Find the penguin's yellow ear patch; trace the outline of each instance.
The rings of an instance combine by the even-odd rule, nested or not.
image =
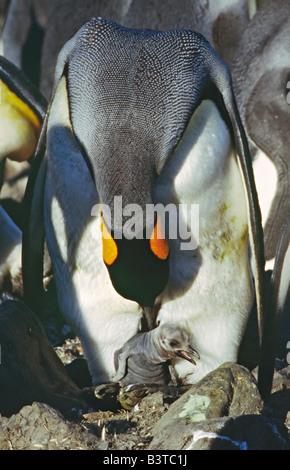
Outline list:
[[[163,260],[167,259],[167,258],[169,254],[169,246],[165,236],[161,221],[158,215],[157,221],[153,230],[152,234],[150,238],[150,246],[151,250],[159,259]]]
[[[11,106],[15,108],[15,110],[22,114],[23,117],[29,121],[37,133],[40,133],[41,124],[39,119],[30,107],[23,101],[13,92],[9,89],[7,85],[2,81],[0,81],[1,99],[1,104],[3,104],[3,101],[9,102]]]
[[[41,123],[39,119],[32,109],[13,92],[9,88],[3,81],[0,81],[0,117],[1,125],[0,134],[1,138],[0,147],[0,157],[7,157],[19,161],[23,161],[28,159],[31,157],[35,150],[41,128]]]
[[[102,236],[103,254],[103,258],[104,262],[108,265],[112,265],[116,259],[118,255],[118,249],[117,245],[115,241],[109,232],[103,220],[102,216],[101,215],[101,230]]]

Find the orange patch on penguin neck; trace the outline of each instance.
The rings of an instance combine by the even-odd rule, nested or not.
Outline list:
[[[115,261],[118,255],[118,248],[116,243],[112,236],[109,232],[101,216],[101,230],[102,236],[103,254],[103,258],[104,262],[108,265],[112,265]]]
[[[15,108],[21,115],[31,123],[37,136],[39,135],[41,127],[41,122],[37,116],[28,104],[27,104],[12,91],[9,88],[3,81],[0,81],[1,95],[1,99],[8,102],[11,106]]]
[[[167,241],[165,237],[164,231],[159,217],[158,215],[157,221],[154,227],[150,240],[150,246],[151,250],[159,259],[163,260],[167,259],[167,258],[169,254],[169,246]]]

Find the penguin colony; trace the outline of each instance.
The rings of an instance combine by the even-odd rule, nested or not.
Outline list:
[[[123,380],[139,382],[157,380],[153,372],[150,380],[151,354],[167,338],[164,354],[157,354],[161,364],[169,360],[177,378],[183,384],[194,383],[223,362],[237,360],[238,351],[252,307],[256,303],[260,338],[264,329],[265,307],[263,297],[264,258],[261,219],[246,136],[237,109],[228,68],[210,45],[201,35],[190,30],[158,31],[129,29],[102,18],[95,18],[84,25],[60,52],[56,68],[53,93],[46,113],[46,102],[26,84],[16,87],[23,75],[1,57],[1,82],[7,87],[6,100],[15,110],[21,101],[32,109],[28,119],[38,142],[26,193],[26,217],[23,234],[23,279],[25,300],[36,312],[41,310],[43,260],[42,255],[45,242],[51,260],[61,311],[81,340],[94,384]],[[137,235],[133,240],[125,216],[116,212],[114,202],[122,196],[123,208],[135,204],[145,213],[148,205],[176,206],[177,221],[187,220],[187,234],[196,233],[196,220],[188,220],[183,207],[199,206],[198,241],[193,249],[182,249],[183,238],[178,234],[172,238],[167,220],[155,216],[153,224],[148,228],[146,217],[142,218]],[[288,246],[284,243],[278,272],[282,272],[283,293],[276,294],[275,308],[283,309],[289,273],[285,270]],[[268,389],[272,373],[261,360],[262,384]],[[44,121],[42,128],[33,125],[35,116]],[[172,353],[172,347],[181,337],[184,343]],[[116,373],[115,357],[119,350],[120,367]],[[162,369],[162,381],[168,374],[168,369]],[[136,360],[141,373],[134,373]],[[192,357],[194,351],[199,359],[195,362]]]

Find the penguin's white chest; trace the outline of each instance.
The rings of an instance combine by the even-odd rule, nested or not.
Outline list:
[[[156,199],[164,204],[173,202],[181,204],[179,216],[187,227],[189,236],[186,244],[180,232],[176,238],[170,239],[170,277],[167,287],[161,297],[162,304],[158,317],[159,322],[177,321],[191,333],[192,345],[199,353],[201,358],[196,367],[183,361],[176,364],[176,370],[179,376],[190,383],[198,380],[206,373],[226,361],[235,361],[240,342],[253,301],[253,289],[248,259],[248,218],[245,194],[243,184],[231,143],[230,134],[215,105],[207,100],[197,110],[174,154],[161,173],[156,190]],[[190,249],[190,242],[195,242],[196,250]]]

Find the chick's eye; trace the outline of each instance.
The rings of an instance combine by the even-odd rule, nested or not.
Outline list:
[[[171,347],[176,347],[177,345],[178,344],[174,341],[171,341],[170,344]]]

